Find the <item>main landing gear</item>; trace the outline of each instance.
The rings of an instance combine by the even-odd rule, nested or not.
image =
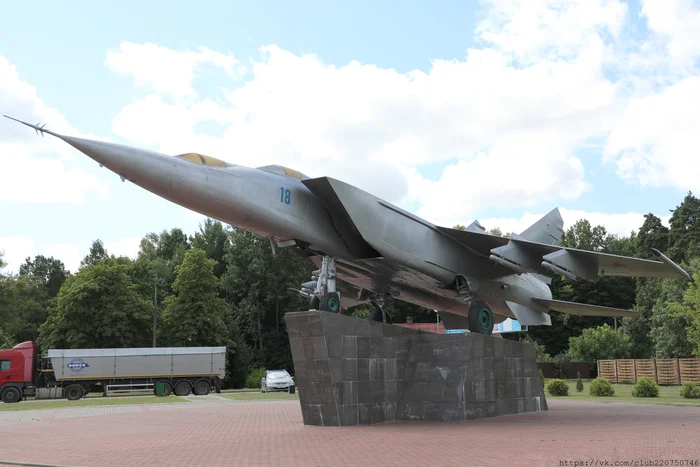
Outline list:
[[[464,302],[469,305],[468,322],[469,331],[480,334],[491,335],[493,331],[494,323],[494,317],[491,308],[486,301],[474,301],[475,294],[479,288],[478,282],[470,279],[460,274],[455,277],[453,287]]]
[[[310,301],[310,309],[317,309],[323,311],[328,311],[337,313],[340,312],[340,296],[336,288],[336,275],[335,258],[327,255],[323,257],[321,269],[314,272],[316,282],[316,286],[312,297]]]
[[[386,323],[393,324],[393,321],[390,314],[391,308],[391,303],[388,299],[390,294],[382,293],[374,295],[370,300],[370,303],[375,307],[374,309],[368,318],[368,320],[382,322]]]
[[[493,313],[487,302],[483,301],[476,301],[471,304],[468,316],[468,324],[470,332],[488,335],[492,335],[494,324]]]

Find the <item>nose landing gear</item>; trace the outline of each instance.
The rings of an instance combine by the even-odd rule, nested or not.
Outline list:
[[[327,255],[323,257],[321,269],[314,272],[314,279],[316,279],[315,289],[311,298],[309,309],[333,312],[337,313],[341,311],[340,300],[340,296],[336,288],[336,275],[335,258]]]

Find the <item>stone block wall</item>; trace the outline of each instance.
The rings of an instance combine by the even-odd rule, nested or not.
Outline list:
[[[344,425],[367,424],[397,420],[430,420],[453,421],[543,410],[548,409],[539,378],[533,350],[530,345],[473,333],[441,335],[320,311],[308,311],[285,314],[304,423],[308,425]]]

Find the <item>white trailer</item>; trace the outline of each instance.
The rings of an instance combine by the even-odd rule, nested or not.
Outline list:
[[[165,348],[89,349],[53,349],[48,351],[49,367],[41,371],[53,374],[53,383],[45,387],[61,387],[66,398],[73,400],[79,399],[87,393],[91,385],[101,385],[105,395],[111,392],[131,392],[135,390],[153,391],[157,395],[165,396],[173,393],[179,396],[208,394],[213,386],[219,388],[225,376],[226,356],[226,347],[171,347]]]

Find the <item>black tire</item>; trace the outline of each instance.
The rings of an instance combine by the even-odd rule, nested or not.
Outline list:
[[[66,399],[71,400],[78,400],[82,398],[84,394],[83,388],[79,385],[75,384],[76,385],[71,385],[66,388],[64,392]]]
[[[179,382],[175,384],[174,390],[174,394],[182,397],[187,396],[192,392],[192,388],[189,382],[185,381],[179,381]]]
[[[336,313],[340,312],[340,298],[338,292],[326,294],[321,297],[320,305],[320,309],[323,311],[333,312]]]
[[[194,394],[198,396],[202,396],[207,395],[210,393],[211,389],[211,385],[209,381],[203,380],[199,380],[195,385],[193,391]]]
[[[493,313],[487,302],[483,301],[477,301],[472,304],[470,308],[468,318],[469,330],[472,332],[487,335],[492,335],[494,324]]]
[[[158,395],[156,392],[156,388],[154,385],[154,394],[159,397],[166,397],[171,395],[173,390],[172,385],[167,381],[159,381],[155,383],[157,384],[162,382],[164,385],[163,395]]]
[[[14,387],[7,387],[2,393],[0,399],[5,403],[16,403],[20,402],[22,397],[21,393],[19,389]]]

